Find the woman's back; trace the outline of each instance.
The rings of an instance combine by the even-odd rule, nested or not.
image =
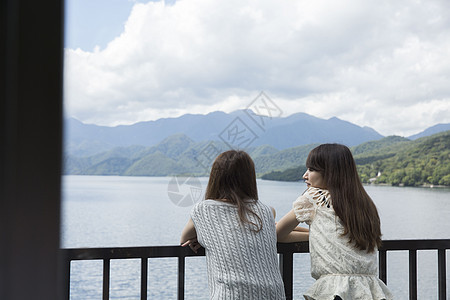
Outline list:
[[[191,213],[191,217],[195,225],[198,241],[205,249],[207,262],[209,286],[212,299],[284,299],[284,287],[278,267],[277,257],[275,224],[271,209],[267,206],[259,202],[245,204],[261,218],[262,226],[261,231],[256,231],[254,226],[248,223],[241,223],[236,205],[225,202],[213,200],[205,200],[195,205]],[[252,215],[248,215],[249,221],[257,223],[256,218]]]

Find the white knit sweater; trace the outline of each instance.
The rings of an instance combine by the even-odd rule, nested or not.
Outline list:
[[[206,200],[198,203],[192,208],[191,216],[196,230],[199,243],[205,248],[210,295],[210,299],[259,299],[269,300],[274,299],[285,299],[284,288],[277,260],[275,221],[270,208],[258,201],[254,204],[247,204],[262,219],[263,225],[259,232],[251,231],[251,225],[240,222],[236,205],[214,200]],[[254,216],[248,215],[249,220],[258,224]]]

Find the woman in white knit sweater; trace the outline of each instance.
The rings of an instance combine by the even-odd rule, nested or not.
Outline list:
[[[276,236],[274,215],[275,211],[258,200],[254,163],[248,154],[243,151],[230,150],[219,155],[213,164],[205,196],[205,200],[198,203],[193,207],[190,218],[182,233],[181,242],[182,246],[189,246],[195,251],[201,246],[205,248],[210,299],[285,299],[284,288],[277,261]]]

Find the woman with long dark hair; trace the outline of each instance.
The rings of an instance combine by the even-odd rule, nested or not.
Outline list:
[[[190,218],[182,233],[181,242],[182,246],[189,246],[195,251],[202,245],[205,249],[207,265],[208,281],[211,299],[285,299],[284,288],[277,260],[276,236],[274,214],[274,210],[259,201],[258,196],[254,163],[248,154],[243,151],[230,150],[219,155],[213,163],[205,196],[205,200],[198,203],[193,207]]]
[[[300,222],[304,222],[310,225],[309,238],[309,244],[311,257],[311,273],[316,282],[304,295],[306,300],[361,299],[392,299],[392,295],[386,286],[378,277],[377,250],[381,243],[380,221],[376,206],[361,184],[353,157],[348,147],[338,144],[323,144],[310,151],[306,163],[307,170],[303,176],[307,185],[307,190],[293,204],[293,209],[280,220],[276,226],[278,241],[283,242],[291,242],[296,240],[294,235]]]

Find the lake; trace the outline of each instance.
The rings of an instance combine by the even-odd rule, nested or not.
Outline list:
[[[97,247],[116,247],[178,245],[181,232],[188,219],[192,203],[200,200],[203,197],[208,178],[193,178],[185,184],[169,177],[80,176],[63,176],[62,194],[62,208],[61,247],[66,248]],[[450,239],[450,188],[420,188],[377,186],[364,186],[377,206],[381,220],[383,239]],[[72,263],[71,276],[71,299],[101,299],[102,287],[102,261],[77,261]],[[140,285],[140,260],[111,260],[110,299],[139,299]],[[148,299],[176,299],[177,258],[173,258],[149,259]],[[290,210],[293,202],[307,187],[303,182],[281,182],[258,180],[259,197],[261,201],[275,208],[277,212],[277,220]],[[418,299],[437,299],[437,251],[419,251],[418,256]],[[408,299],[408,251],[388,252],[388,286],[398,299]],[[205,257],[186,259],[186,278],[185,299],[208,299]],[[303,299],[302,294],[314,281],[310,275],[309,254],[296,254],[294,261],[294,299]],[[450,277],[447,271],[447,289],[450,290]],[[449,250],[447,252],[447,270],[450,266]]]

